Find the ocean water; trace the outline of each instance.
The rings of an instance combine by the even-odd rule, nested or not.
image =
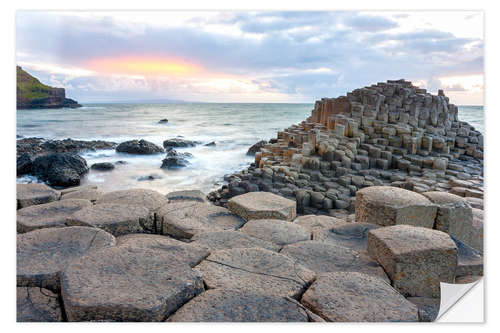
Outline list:
[[[130,139],[144,139],[161,146],[163,141],[170,138],[180,137],[190,140],[202,141],[202,144],[192,148],[176,149],[180,152],[189,151],[193,156],[188,167],[174,170],[165,170],[160,168],[165,154],[142,156],[118,153],[113,150],[102,150],[82,154],[89,166],[98,162],[107,162],[126,161],[124,165],[117,165],[113,171],[102,171],[90,170],[83,180],[81,184],[94,184],[104,191],[132,188],[147,188],[166,193],[176,190],[191,189],[199,189],[207,193],[221,185],[224,175],[246,168],[255,158],[245,155],[251,145],[260,140],[276,137],[278,131],[305,120],[313,108],[313,104],[249,104],[187,103],[185,104],[87,104],[77,109],[17,110],[17,134],[26,137],[40,137],[52,139],[107,140],[119,143]],[[484,127],[483,107],[459,107],[459,119],[470,122],[476,129],[482,132]],[[31,177],[19,177],[17,182],[37,181]],[[156,176],[155,180],[139,180],[139,178],[151,175]],[[213,141],[217,142],[215,147],[202,146]],[[159,124],[158,121],[165,118],[170,121],[166,124]]]

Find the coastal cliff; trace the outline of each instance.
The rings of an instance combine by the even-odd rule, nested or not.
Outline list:
[[[78,102],[72,99],[66,98],[64,88],[55,88],[42,84],[39,80],[23,70],[20,66],[16,66],[17,78],[16,92],[17,102],[17,109],[27,109],[50,108],[58,108],[67,107],[74,108],[82,106]]]

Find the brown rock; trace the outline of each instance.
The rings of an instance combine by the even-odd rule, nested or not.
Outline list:
[[[382,280],[376,277],[355,272],[331,272],[320,275],[302,297],[302,304],[328,321],[335,322],[373,322],[404,321],[411,322],[418,321],[418,310],[416,306],[408,301],[388,284]]]
[[[465,200],[469,203],[471,207],[478,209],[484,210],[484,206],[483,199],[472,197],[465,197]]]
[[[294,223],[281,220],[263,219],[258,220],[249,220],[240,230],[240,231],[252,237],[271,242],[279,246],[283,246],[289,244],[311,239],[311,233],[306,228]]]
[[[17,309],[16,322],[58,322],[63,321],[61,309],[57,295],[46,289],[35,287],[17,287]]]
[[[295,219],[294,222],[295,223],[302,226],[312,233],[317,230],[328,229],[334,228],[334,227],[342,225],[346,223],[345,221],[334,217],[322,215],[304,215],[306,216],[301,216]]]
[[[292,221],[296,216],[296,201],[290,200],[269,192],[250,192],[245,194],[239,195],[232,198],[228,201],[228,206],[231,211],[240,216],[246,221],[254,219],[278,219]]]
[[[197,234],[191,238],[192,244],[200,244],[209,247],[212,251],[236,248],[247,248],[258,247],[267,249],[273,251],[278,251],[280,247],[271,242],[259,239],[238,231],[226,230],[220,231]]]
[[[470,246],[475,249],[481,253],[483,253],[483,210],[475,208],[472,209],[473,216],[472,229],[471,233]]]
[[[64,195],[68,194],[72,192],[79,191],[96,190],[99,188],[95,185],[79,185],[81,186],[76,186],[63,189],[60,191],[61,195]]]
[[[72,191],[70,192],[62,195],[61,200],[72,199],[85,199],[94,202],[101,198],[103,194],[104,193],[96,189],[83,189],[81,190]]]
[[[325,242],[335,245],[346,247],[359,252],[366,252],[367,246],[367,234],[369,230],[380,228],[378,225],[367,223],[345,223],[345,224],[336,226],[330,229],[316,230],[318,231],[313,232],[312,239],[316,241]]]
[[[29,206],[42,204],[51,202],[59,199],[61,193],[44,184],[17,184],[16,190],[17,194],[17,209],[24,208]]]
[[[483,276],[475,275],[468,275],[464,276],[458,277],[455,279],[455,284],[466,284],[473,283],[480,280],[482,277]]]
[[[457,247],[449,235],[440,231],[405,225],[397,225],[368,231],[368,253],[382,265],[392,282],[393,287],[406,296],[440,297],[440,282],[452,283],[457,265]]]
[[[198,190],[186,190],[182,191],[177,191],[168,193],[166,196],[169,201],[175,201],[179,200],[184,201],[192,201],[203,202],[207,202],[206,195],[202,192]]]
[[[408,297],[407,300],[411,302],[417,306],[419,311],[419,318],[421,322],[433,322],[437,317],[439,313],[440,305],[440,298],[420,297]]]

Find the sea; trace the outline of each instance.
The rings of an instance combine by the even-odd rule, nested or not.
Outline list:
[[[190,148],[175,148],[180,152],[188,152],[193,155],[188,166],[184,168],[167,170],[159,168],[166,154],[159,154],[143,156],[120,153],[113,150],[102,150],[81,153],[90,166],[95,163],[124,161],[126,164],[118,164],[113,171],[100,171],[92,170],[82,179],[82,185],[97,185],[102,191],[109,191],[132,188],[141,188],[152,189],[164,194],[177,190],[198,189],[207,193],[223,185],[223,176],[243,169],[253,162],[254,157],[246,155],[248,148],[259,140],[275,138],[278,131],[305,120],[310,114],[314,104],[210,103],[181,103],[177,104],[84,104],[81,108],[17,110],[17,135],[23,137],[40,137],[48,139],[106,140],[119,143],[134,139],[144,139],[161,146],[164,140],[172,138],[182,138],[201,142],[201,144]],[[459,106],[459,119],[468,122],[484,135],[484,114],[482,106]],[[40,182],[33,176],[17,177],[17,183]],[[158,123],[163,119],[168,119],[168,124]],[[215,142],[216,146],[203,146],[211,142]]]

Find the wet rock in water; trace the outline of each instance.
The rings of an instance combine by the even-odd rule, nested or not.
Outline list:
[[[183,242],[164,235],[138,234],[131,234],[122,236],[116,238],[118,248],[119,247],[130,247],[144,249],[148,249],[158,251],[162,251],[166,256],[170,256],[176,260],[187,264],[191,267],[198,265],[202,260],[208,256],[210,252],[208,247],[200,244],[190,243]]]
[[[157,122],[160,124],[164,124],[168,123],[168,119],[164,118],[166,119],[161,119],[161,120]]]
[[[258,220],[249,220],[240,230],[240,231],[252,237],[271,242],[279,246],[283,246],[297,242],[311,239],[311,232],[305,228],[294,223],[281,220],[263,219]]]
[[[253,292],[266,295],[297,297],[300,295],[314,278],[315,274],[301,265],[297,264],[290,258],[272,251],[267,250],[260,248],[237,248],[233,249],[216,251],[194,268],[202,272],[203,279],[208,289],[227,289]]]
[[[211,251],[231,249],[236,248],[247,248],[258,247],[277,252],[280,248],[280,247],[271,242],[253,237],[250,236],[242,232],[229,230],[222,231],[217,231],[205,233],[200,233],[195,235],[191,238],[192,244],[200,244],[209,247]]]
[[[345,221],[337,218],[323,215],[305,215],[296,218],[293,222],[304,227],[312,233],[312,232],[320,230],[330,229],[336,226],[342,225],[346,223]]]
[[[279,219],[291,221],[296,217],[296,202],[268,192],[251,192],[233,197],[228,202],[228,206],[231,211],[240,216],[247,221],[253,219]]]
[[[16,303],[17,307],[16,322],[59,322],[63,321],[61,307],[59,302],[58,295],[53,293],[49,290],[36,287],[16,287],[17,300]]]
[[[88,200],[91,202],[95,202],[99,199],[101,198],[104,193],[102,191],[95,189],[83,189],[81,190],[73,191],[63,195],[62,196],[60,200],[75,199],[83,199]]]
[[[162,179],[163,177],[159,175],[155,174],[150,174],[152,175],[141,176],[136,179],[139,181],[150,181],[158,179]]]
[[[16,184],[17,207],[18,209],[28,207],[33,205],[37,205],[51,202],[59,199],[61,194],[60,192],[44,184]]]
[[[203,281],[200,273],[186,264],[173,260],[172,256],[166,255],[164,251],[159,251],[123,246],[103,249],[89,253],[68,265],[61,276],[61,293],[64,303],[66,313],[69,321],[163,321],[190,299],[203,292]]]
[[[37,157],[33,162],[32,169],[32,173],[36,176],[46,181],[51,185],[65,187],[79,185],[82,177],[89,171],[86,161],[78,155],[71,153],[55,153]]]
[[[199,144],[201,142],[188,140],[177,138],[171,138],[173,139],[168,139],[163,142],[163,147],[166,148],[170,148],[168,147],[175,148],[180,148],[193,147]]]
[[[178,152],[172,148],[171,148],[169,149],[168,149],[166,158],[162,160],[162,163],[161,168],[166,169],[178,168],[185,167],[190,163],[187,159],[192,157],[192,154],[186,152],[182,153]]]
[[[457,247],[449,235],[443,232],[426,228],[406,225],[399,225],[369,230],[368,235],[368,253],[382,265],[390,278],[395,289],[406,296],[440,297],[440,282],[453,283],[457,264]]]
[[[313,271],[317,274],[329,272],[358,272],[378,277],[390,284],[390,281],[383,269],[377,262],[370,258],[367,254],[363,254],[345,247],[322,242],[307,240],[284,246],[280,253],[296,260],[296,262]]]
[[[96,228],[82,227],[66,227],[62,228],[48,228],[36,230],[30,232],[17,235],[17,287],[24,286],[46,288],[57,292],[60,288],[60,275],[69,263],[79,258],[86,253],[97,249],[115,245],[115,238],[110,234],[102,230]]]
[[[356,192],[355,210],[355,218],[357,222],[377,224],[384,226],[396,225],[401,224],[419,226],[429,228],[433,227],[435,218],[437,213],[437,206],[428,199],[422,195],[414,192],[399,188],[384,186],[371,186],[360,190]]]
[[[17,210],[17,233],[23,233],[38,229],[60,227],[65,227],[66,219],[74,213],[84,208],[92,205],[89,200],[75,199],[70,199],[66,200],[56,201],[49,203],[31,206]]]
[[[178,201],[176,200],[185,201],[192,201],[203,202],[207,202],[206,197],[206,196],[202,191],[198,190],[184,190],[182,191],[177,191],[171,192],[166,195],[169,201]]]
[[[381,226],[367,223],[343,223],[345,224],[340,224],[329,229],[323,229],[314,231],[313,234],[312,239],[318,241],[346,247],[356,251],[363,252],[367,251],[367,234],[369,230],[376,229]]]
[[[46,140],[42,138],[36,138],[32,137],[30,138],[24,138],[16,141],[17,154],[18,156],[26,152],[34,155],[47,154],[49,153],[64,152],[78,153],[84,151],[92,151],[104,149],[115,149],[116,143],[107,141],[97,140],[90,141],[74,140],[69,138],[62,140]]]
[[[17,176],[20,176],[26,174],[30,174],[32,170],[32,164],[34,160],[34,158],[32,154],[28,153],[24,153],[17,157],[16,166],[17,164]]]
[[[266,140],[263,140],[259,141],[250,147],[247,152],[246,155],[250,155],[248,156],[255,155],[266,143],[267,145],[267,141]]]
[[[145,232],[144,226],[148,226],[152,224],[150,212],[147,208],[137,205],[104,203],[90,206],[82,209],[67,217],[66,224],[69,226],[85,226],[98,228],[110,233],[115,237],[127,234]]]
[[[170,322],[305,322],[310,321],[310,315],[306,309],[285,298],[271,295],[263,295],[258,293],[234,290],[222,289],[209,290],[191,300],[182,307],[173,315],[167,320]]]
[[[119,165],[124,165],[128,164],[128,162],[121,160],[114,162],[114,164]]]
[[[326,320],[333,322],[414,322],[418,321],[418,310],[416,306],[408,301],[388,284],[377,277],[355,272],[333,272],[319,275],[302,297],[302,304]]]
[[[132,140],[121,143],[116,147],[116,151],[125,153],[143,155],[149,155],[159,153],[163,153],[164,149],[158,146],[151,142],[142,139],[140,140]]]
[[[95,163],[91,165],[91,169],[95,170],[106,171],[113,170],[115,167],[115,165],[111,163],[107,162],[103,162],[101,163]]]
[[[440,298],[420,297],[408,297],[407,300],[416,305],[418,309],[419,315],[419,320],[422,322],[433,322],[437,317],[439,313],[440,305]]]
[[[212,146],[216,146],[216,144],[213,140],[212,142],[210,142],[206,144],[203,145],[206,146],[210,146],[208,147]]]

